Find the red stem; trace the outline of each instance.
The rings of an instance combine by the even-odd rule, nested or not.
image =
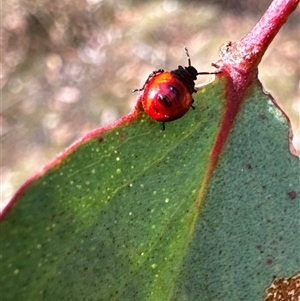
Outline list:
[[[271,4],[265,13],[259,21],[254,27],[240,42],[239,46],[242,53],[247,55],[247,56],[252,62],[257,67],[263,55],[274,38],[280,29],[287,20],[289,16],[296,8],[300,0],[273,0]]]

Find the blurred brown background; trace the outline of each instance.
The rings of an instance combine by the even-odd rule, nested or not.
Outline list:
[[[2,205],[7,202],[18,187],[31,175],[44,164],[48,162],[67,146],[86,133],[96,128],[114,121],[130,111],[137,96],[131,93],[132,89],[141,87],[150,72],[159,68],[170,69],[177,68],[178,64],[186,65],[186,57],[182,47],[187,46],[192,58],[192,64],[200,71],[213,70],[211,63],[217,60],[219,48],[224,42],[237,40],[243,37],[257,22],[271,2],[266,0],[177,1],[173,0],[147,1],[109,0],[11,0],[2,2],[1,53],[1,151],[1,171]],[[266,89],[272,93],[296,125],[299,121],[299,7],[276,38],[261,63],[259,76]],[[207,79],[203,77],[198,79],[198,84]]]

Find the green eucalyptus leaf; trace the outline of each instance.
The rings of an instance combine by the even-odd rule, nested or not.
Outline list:
[[[195,95],[195,110],[191,110],[179,120],[166,124],[166,130],[162,132],[162,125],[141,112],[136,116],[104,131],[97,132],[59,158],[45,173],[28,183],[1,224],[1,289],[5,300],[215,300],[259,300],[263,298],[264,290],[272,281],[273,277],[291,275],[300,270],[299,253],[299,160],[288,151],[288,126],[286,120],[257,84],[253,84],[239,110],[227,140],[212,173],[209,173],[211,153],[218,135],[226,106],[224,80],[218,80],[205,87]]]

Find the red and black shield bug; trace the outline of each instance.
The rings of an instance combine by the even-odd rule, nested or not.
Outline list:
[[[181,118],[191,107],[194,108],[192,104],[194,101],[192,95],[195,91],[195,81],[198,75],[211,74],[216,74],[220,71],[212,72],[198,72],[191,64],[191,60],[187,48],[185,50],[188,60],[188,67],[178,66],[178,69],[170,71],[165,71],[161,69],[152,72],[141,89],[136,89],[132,91],[134,92],[138,91],[143,92],[141,101],[145,112],[152,118],[157,121],[162,122],[163,130],[165,129],[165,122],[169,122]]]

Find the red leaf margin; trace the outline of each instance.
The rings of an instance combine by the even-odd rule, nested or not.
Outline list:
[[[12,198],[0,213],[0,221],[3,219],[13,206],[17,200],[24,192],[30,184],[39,178],[43,175],[50,169],[60,164],[62,160],[66,157],[76,149],[82,144],[91,139],[101,136],[101,134],[123,124],[130,123],[134,121],[137,116],[142,110],[141,105],[141,101],[140,97],[139,97],[134,108],[129,114],[124,116],[118,120],[111,124],[94,130],[88,133],[80,139],[76,141],[55,157],[52,161],[45,165],[39,170],[26,180],[22,185],[16,192]]]

